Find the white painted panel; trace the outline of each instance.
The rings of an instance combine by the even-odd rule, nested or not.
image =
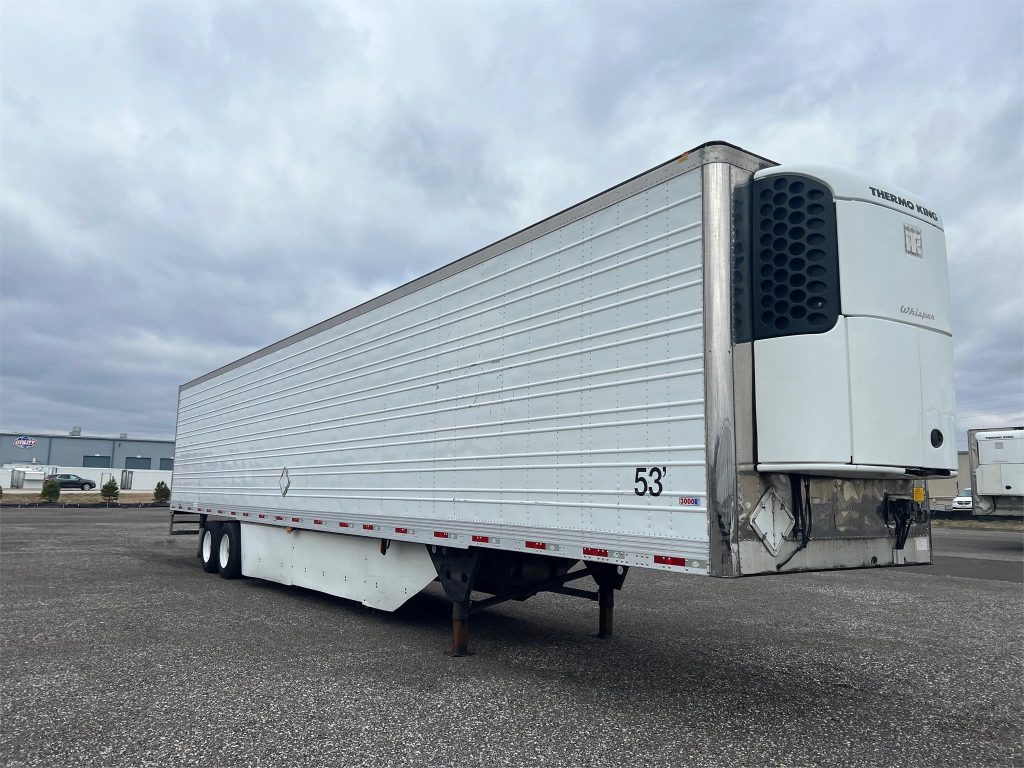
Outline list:
[[[921,440],[924,467],[956,470],[958,466],[955,435],[955,397],[953,372],[953,342],[951,337],[944,334],[917,328],[916,333],[919,347],[922,420]],[[942,442],[937,448],[932,445],[931,430],[938,430],[942,437]]]
[[[1002,465],[992,464],[983,464],[978,467],[976,473],[976,482],[977,488],[973,491],[979,496],[1003,495]]]
[[[1000,467],[1001,481],[1000,495],[1009,496],[1024,496],[1024,463],[1016,463],[1014,464],[1005,464],[995,465]]]
[[[847,318],[849,344],[854,463],[956,470],[953,391],[950,373],[952,369],[952,343],[950,337],[903,323],[867,318]],[[943,444],[936,448],[931,445],[931,431],[937,428],[943,435]]]
[[[1016,430],[1016,431],[980,432],[976,434],[980,464],[1005,463],[1013,463],[1024,464],[1024,430]]]
[[[358,601],[370,607],[390,611],[395,610],[433,581],[437,574],[424,544],[392,541],[385,554],[381,553],[379,542],[375,539],[335,535],[305,530],[296,530],[290,535],[292,551],[292,584]]]
[[[700,169],[671,179],[474,266],[181,392],[174,481],[174,500],[212,509],[286,511],[334,525],[342,520],[415,530],[414,539],[428,542],[437,527],[458,534],[460,546],[473,534],[489,534],[504,548],[521,549],[525,537],[570,546],[603,545],[635,553],[680,554],[706,559],[707,537],[704,440]],[[634,494],[635,467],[666,467],[661,497]],[[291,485],[283,497],[278,480],[287,466]],[[700,506],[680,506],[679,497],[698,497]]]
[[[941,229],[924,223],[914,216],[872,203],[838,200],[836,206],[840,261],[840,286],[842,313],[847,316],[864,316],[890,319],[917,325],[946,333],[950,333],[949,284],[944,234]],[[907,237],[921,239],[916,248],[921,256],[907,254]]]
[[[284,529],[275,527],[255,525],[241,525],[242,574],[250,577],[261,578],[279,583],[291,584],[291,547]]]
[[[917,467],[924,466],[920,360],[917,331],[913,326],[902,323],[866,318],[848,318],[849,368],[852,411],[854,463]]]
[[[392,541],[385,553],[381,553],[379,540],[296,529],[289,533],[283,528],[264,525],[243,524],[241,528],[242,572],[245,576],[261,578],[283,584],[299,586],[358,601],[370,607],[390,611],[395,610],[433,581],[437,574],[424,544]]]
[[[758,450],[758,462],[764,464],[801,463],[850,463],[852,453],[850,411],[850,390],[847,375],[846,318],[840,317],[836,327],[824,334],[808,334],[760,340],[754,342],[755,391]]]
[[[976,494],[982,496],[1024,496],[1024,463],[983,463],[978,466],[976,473]]]

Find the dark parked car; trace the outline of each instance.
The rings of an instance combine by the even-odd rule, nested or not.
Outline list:
[[[96,486],[95,482],[78,476],[73,474],[58,474],[46,476],[46,480],[53,479],[58,482],[61,489],[77,488],[83,490],[93,490]]]

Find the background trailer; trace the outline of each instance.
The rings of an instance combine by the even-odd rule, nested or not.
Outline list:
[[[1004,429],[976,429],[968,431],[968,452],[970,463],[970,478],[973,500],[973,515],[1024,516],[1024,427],[1012,427]]]
[[[598,599],[601,634],[611,633],[612,596],[632,566],[722,577],[800,570],[929,563],[931,546],[922,477],[949,475],[956,467],[948,280],[941,218],[926,202],[879,179],[816,166],[781,166],[731,145],[711,142],[464,258],[180,387],[171,514],[201,513],[201,557],[206,570],[306,586],[391,611],[437,577],[453,602],[454,651],[465,651],[467,618],[472,609],[549,590]],[[569,585],[587,575],[598,583],[594,593]],[[494,596],[473,602],[473,591]]]

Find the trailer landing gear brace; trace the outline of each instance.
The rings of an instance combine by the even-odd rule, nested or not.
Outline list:
[[[579,561],[499,551],[492,552],[473,548],[465,550],[433,545],[430,554],[441,584],[452,605],[452,633],[451,654],[456,657],[470,655],[468,644],[470,615],[489,607],[512,600],[523,601],[541,592],[551,592],[597,601],[599,606],[598,638],[610,638],[613,633],[614,591],[621,589],[629,567],[610,564],[586,562],[583,569],[571,570]],[[597,592],[571,587],[567,583],[591,576],[597,584]],[[470,598],[474,589],[492,593],[492,597],[475,601]]]

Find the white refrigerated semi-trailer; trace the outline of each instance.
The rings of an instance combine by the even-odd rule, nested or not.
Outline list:
[[[1024,512],[1024,427],[1019,426],[1002,429],[974,429],[968,431],[968,450],[974,515],[1021,516]]]
[[[591,597],[600,603],[601,634],[610,634],[612,597],[630,566],[723,577],[780,572],[929,563],[930,533],[921,478],[951,475],[956,467],[948,281],[942,219],[923,200],[884,181],[820,166],[780,166],[732,145],[708,143],[453,263],[180,387],[171,513],[201,513],[200,556],[206,569],[308,587],[392,611],[437,577],[454,606],[454,650],[463,651],[469,609],[546,590]],[[587,574],[599,585],[594,593],[566,585]],[[495,597],[473,601],[473,591]]]

